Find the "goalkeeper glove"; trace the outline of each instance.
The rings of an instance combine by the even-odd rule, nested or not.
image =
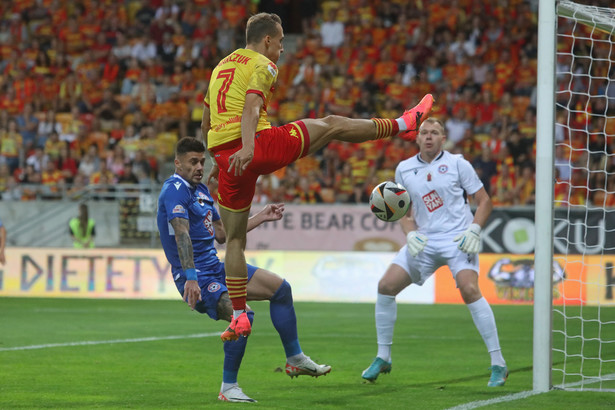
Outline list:
[[[473,254],[478,252],[480,247],[480,238],[481,228],[478,224],[472,223],[464,233],[457,236],[454,240],[455,242],[459,241],[458,248],[463,252],[469,254]]]
[[[425,235],[420,233],[417,231],[412,231],[407,234],[407,248],[409,253],[415,258],[419,253],[423,251],[428,241],[428,239]]]

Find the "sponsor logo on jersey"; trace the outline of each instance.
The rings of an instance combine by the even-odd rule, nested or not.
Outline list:
[[[181,186],[181,182],[175,182],[174,185],[176,187],[176,191],[177,189],[178,191]]]
[[[213,282],[209,284],[207,288],[208,292],[213,293],[219,290],[221,286],[220,284],[216,282]]]
[[[446,173],[448,170],[448,166],[444,164],[438,167],[438,172],[442,174]]]
[[[242,117],[239,115],[235,115],[225,122],[217,125],[212,129],[216,132],[220,132],[218,131],[222,130],[228,125],[236,123],[240,123]],[[220,155],[215,155],[218,156]]]
[[[213,217],[211,210],[209,210],[205,216],[203,223],[206,229],[208,230],[209,234],[213,236],[214,234],[214,230],[212,221]]]
[[[439,208],[443,206],[443,200],[435,190],[432,190],[432,191],[422,197],[423,200],[429,212],[432,212]]]
[[[172,213],[173,214],[185,214],[186,212],[185,208],[181,205],[177,205],[173,208]]]

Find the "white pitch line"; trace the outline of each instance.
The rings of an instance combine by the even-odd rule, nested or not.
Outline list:
[[[523,399],[540,394],[547,393],[549,392],[525,391],[491,399],[472,402],[460,405],[447,409],[448,410],[466,410],[473,409],[499,403]],[[568,383],[562,386],[557,387],[564,389],[573,388],[580,385],[585,385],[598,383],[601,381],[610,381],[615,377],[615,373],[604,375],[601,379],[595,378],[588,380]],[[613,391],[613,389],[601,389],[603,390],[595,389],[599,391]],[[574,389],[578,391],[591,389]]]
[[[520,399],[524,399],[544,392],[524,391],[514,394],[508,395],[486,400],[482,400],[459,405],[446,410],[467,410],[504,402],[512,401]]]
[[[51,348],[77,346],[96,345],[107,344],[130,343],[148,342],[152,341],[171,340],[183,339],[200,338],[219,336],[221,332],[214,332],[210,333],[204,333],[188,335],[163,336],[161,337],[151,337],[128,339],[105,340],[97,341],[90,341],[72,342],[48,344],[34,345],[0,348],[0,352],[5,351],[14,351],[31,350]]]

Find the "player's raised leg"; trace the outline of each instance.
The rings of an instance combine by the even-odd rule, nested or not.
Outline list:
[[[359,142],[390,137],[398,135],[405,139],[414,139],[422,122],[428,115],[431,110],[434,100],[432,94],[427,94],[416,106],[408,110],[400,117],[396,119],[353,119],[340,116],[332,115],[319,119],[303,119],[311,139],[308,154],[314,153],[333,140],[352,142]]]
[[[362,378],[371,382],[375,381],[380,373],[389,373],[392,368],[391,350],[393,341],[394,328],[397,316],[396,295],[412,283],[409,275],[401,266],[392,263],[378,283],[378,292],[375,310],[375,315],[378,347],[377,356],[368,368],[363,371]]]
[[[297,321],[294,307],[291,287],[289,283],[272,272],[262,269],[257,269],[248,284],[248,300],[270,300],[270,316],[273,324],[280,337],[287,358],[286,367],[286,373],[290,378],[305,375],[316,377],[327,374],[332,370],[330,366],[316,363],[303,353],[299,341],[297,329]]]
[[[235,340],[241,336],[248,337],[251,332],[251,324],[246,312],[246,300],[247,292],[246,288],[248,280],[247,275],[247,267],[244,252],[246,241],[246,234],[249,211],[236,212],[220,207],[220,215],[226,231],[226,240],[227,246],[225,262],[226,276],[226,283],[233,308],[233,318],[227,329],[222,333],[221,338],[224,341]]]
[[[488,351],[491,357],[491,376],[487,386],[492,387],[496,387],[504,385],[508,376],[508,370],[501,351],[495,319],[493,312],[488,302],[481,294],[478,283],[478,272],[467,269],[457,273],[456,279],[461,295],[471,314],[474,322],[486,345]]]

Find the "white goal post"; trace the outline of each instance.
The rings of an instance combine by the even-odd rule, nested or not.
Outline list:
[[[615,248],[609,238],[615,236],[615,135],[615,8],[597,7],[564,0],[540,0],[538,14],[537,119],[536,133],[535,278],[533,344],[533,389],[539,393],[555,388],[578,390],[615,391],[615,302],[612,295],[615,291],[613,264]],[[566,278],[578,291],[579,297],[560,296],[564,303],[554,306],[553,261],[563,267],[564,272],[575,270],[583,273],[572,279]],[[574,242],[571,235],[559,235],[560,226],[565,230],[583,232],[583,243]],[[590,231],[603,240],[596,244],[588,240]]]
[[[553,164],[555,117],[555,75],[556,23],[555,0],[540,0],[538,14],[538,55],[537,78],[536,175],[536,189],[535,222],[536,232],[535,261],[533,347],[533,387],[535,391],[548,391],[551,386],[551,364],[552,294],[552,277],[551,272],[553,260]]]

